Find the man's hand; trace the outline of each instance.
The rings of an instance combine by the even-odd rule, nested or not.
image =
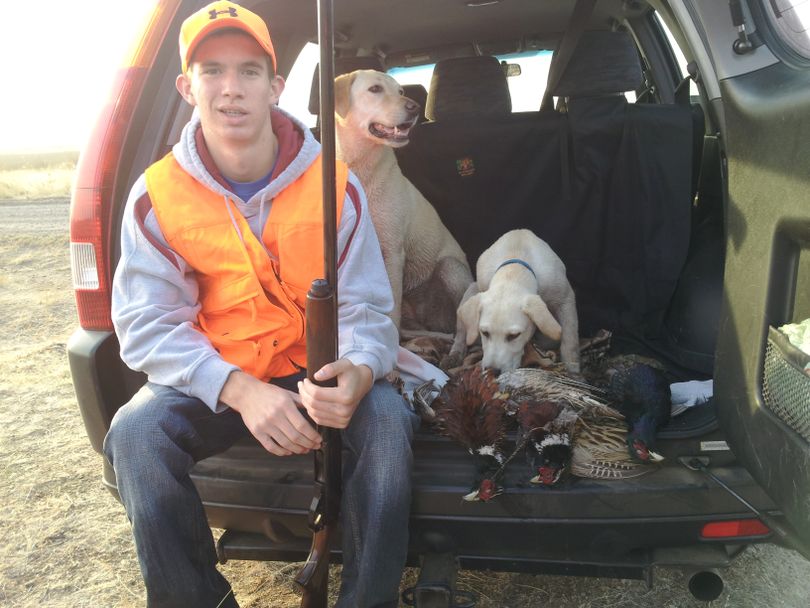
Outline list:
[[[341,359],[323,367],[315,373],[315,379],[321,381],[337,377],[337,387],[320,387],[306,379],[298,385],[302,404],[311,418],[319,425],[340,429],[347,427],[360,401],[369,391],[373,384],[373,374],[370,368],[364,365],[357,366],[347,359]]]
[[[254,437],[270,452],[276,455],[283,456],[294,454],[303,454],[320,447],[322,438],[297,408],[298,396],[287,390],[261,381],[243,372],[236,371],[231,373],[220,394],[220,400],[240,413],[245,424]]]

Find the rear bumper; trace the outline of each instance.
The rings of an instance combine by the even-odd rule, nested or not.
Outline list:
[[[507,478],[507,492],[488,503],[469,503],[461,500],[472,472],[466,453],[448,442],[420,432],[415,445],[414,492],[410,524],[410,564],[415,565],[437,536],[457,554],[462,568],[649,580],[653,566],[677,566],[702,569],[725,567],[743,544],[772,541],[772,535],[749,538],[703,540],[700,532],[706,523],[752,517],[737,502],[711,481],[674,463],[637,480],[599,481],[570,478],[552,491],[520,486],[521,467]],[[274,458],[251,441],[244,441],[225,453],[197,464],[192,475],[203,499],[211,526],[229,531],[219,540],[219,559],[257,559],[277,561],[300,561],[306,558],[312,536],[306,520],[312,493],[312,457]],[[743,468],[733,465],[713,467],[713,472],[758,508],[778,516],[773,505]],[[107,468],[107,484],[114,492],[114,474]],[[336,562],[340,560],[339,548],[334,550]]]
[[[728,567],[736,556],[745,549],[747,544],[699,543],[689,546],[648,548],[633,550],[622,555],[604,556],[595,555],[585,550],[571,550],[564,558],[545,554],[541,548],[531,556],[511,557],[492,555],[475,555],[457,550],[458,563],[461,568],[469,570],[488,570],[500,572],[522,572],[536,574],[632,579],[644,580],[651,586],[654,567],[669,567],[682,568],[694,571],[718,569]],[[217,554],[221,564],[233,559],[297,562],[305,560],[310,546],[309,539],[278,543],[261,534],[238,532],[229,530],[221,535],[217,543]],[[411,543],[407,566],[420,567],[420,556],[427,552],[425,536],[413,535],[415,522],[411,521],[412,535],[417,537]],[[342,557],[339,549],[334,549],[331,556],[332,563],[340,563]],[[432,542],[436,542],[437,537],[435,533],[428,537]],[[441,539],[448,539],[450,535],[444,534]]]
[[[70,370],[78,404],[91,445],[97,452],[101,453],[103,441],[113,416],[117,409],[127,402],[143,384],[145,380],[144,376],[130,370],[120,361],[119,344],[114,333],[106,331],[90,331],[78,329],[71,336],[67,345],[67,351]]]
[[[693,565],[697,567],[722,567],[730,559],[731,547],[772,539],[702,540],[701,529],[708,522],[751,517],[737,501],[707,478],[678,464],[677,456],[712,456],[711,470],[758,509],[776,514],[775,506],[729,452],[701,453],[702,441],[723,439],[718,430],[702,437],[658,441],[666,463],[657,470],[634,480],[609,481],[569,478],[553,489],[528,488],[526,467],[516,458],[503,480],[507,492],[488,503],[462,501],[461,496],[469,491],[475,473],[470,457],[458,446],[431,433],[419,432],[414,445],[415,458],[410,551],[412,564],[425,548],[425,539],[441,536],[449,542],[465,568],[636,578],[647,578],[653,565]],[[312,496],[312,456],[273,457],[249,437],[223,454],[201,461],[192,472],[212,526],[229,530],[220,547],[221,559],[245,558],[296,561],[306,558],[311,536],[306,519]],[[72,336],[68,346],[71,371],[84,422],[94,448],[99,451],[113,414],[143,384],[143,376],[130,371],[119,361],[117,341],[112,333],[78,331]],[[113,469],[104,462],[104,483],[117,495]]]

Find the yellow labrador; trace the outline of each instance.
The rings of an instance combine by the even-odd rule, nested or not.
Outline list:
[[[561,358],[568,372],[579,373],[579,352],[578,321],[574,292],[567,279],[564,264],[547,243],[527,229],[509,231],[481,254],[476,265],[476,283],[470,286],[458,311],[458,329],[453,349],[456,355],[463,355],[465,347],[473,344],[480,334],[483,350],[482,367],[508,371],[519,367],[525,346],[537,329],[551,340],[560,341]]]
[[[456,326],[456,309],[466,289],[473,281],[470,268],[462,249],[441,221],[436,211],[400,170],[393,149],[408,144],[410,131],[418,117],[420,105],[403,95],[402,87],[389,75],[373,70],[360,70],[335,78],[335,99],[337,154],[357,176],[365,190],[373,223],[377,232],[394,297],[395,307],[392,317],[398,328],[452,333]]]

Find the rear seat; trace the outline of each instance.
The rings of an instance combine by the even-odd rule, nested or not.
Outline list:
[[[436,64],[426,104],[427,121],[414,129],[409,145],[396,151],[402,171],[434,206],[445,224],[461,245],[473,267],[481,252],[499,236],[510,229],[525,227],[540,231],[543,218],[539,209],[546,205],[559,205],[563,190],[561,151],[565,141],[565,116],[555,114],[525,113],[513,114],[506,77],[497,59],[488,55],[444,60]]]
[[[622,93],[636,89],[642,76],[636,47],[625,33],[586,32],[555,94],[563,98],[568,111],[511,113],[506,79],[495,57],[468,57],[437,62],[426,105],[427,121],[414,130],[410,145],[396,151],[402,170],[437,210],[474,265],[480,253],[505,231],[527,227],[546,240],[564,261],[576,295],[583,336],[602,328],[654,336],[659,330],[685,260],[689,242],[692,159],[692,119],[690,109],[675,105],[629,104]]]
[[[640,59],[631,37],[623,32],[592,31],[584,33],[554,94],[562,99],[566,108],[571,141],[572,199],[568,214],[572,222],[566,231],[567,241],[560,255],[567,264],[586,331],[602,327],[627,330],[650,337],[657,335],[686,258],[689,242],[692,189],[693,119],[691,109],[677,104],[629,104],[623,93],[636,90],[641,82]]]

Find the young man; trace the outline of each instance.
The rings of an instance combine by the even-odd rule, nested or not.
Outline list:
[[[320,446],[321,437],[300,412],[302,407],[317,424],[343,429],[344,465],[342,520],[344,567],[338,607],[397,606],[399,582],[407,551],[411,453],[409,443],[419,420],[392,386],[381,379],[394,367],[398,333],[388,316],[394,303],[361,185],[342,165],[338,165],[339,359],[316,372],[319,379],[337,378],[335,388],[320,388],[305,379],[304,304],[310,281],[323,273],[320,148],[306,127],[276,107],[285,82],[275,72],[275,55],[266,24],[258,16],[233,3],[220,1],[203,8],[183,22],[180,35],[181,73],[176,80],[179,93],[196,111],[170,154],[147,169],[131,190],[123,222],[121,259],[114,280],[113,317],[123,359],[131,368],[146,372],[149,382],[114,417],[103,448],[117,475],[118,488],[132,526],[150,606],[195,607],[238,606],[228,583],[217,570],[213,539],[189,472],[196,461],[224,450],[249,432],[270,452],[280,456],[305,453]]]

